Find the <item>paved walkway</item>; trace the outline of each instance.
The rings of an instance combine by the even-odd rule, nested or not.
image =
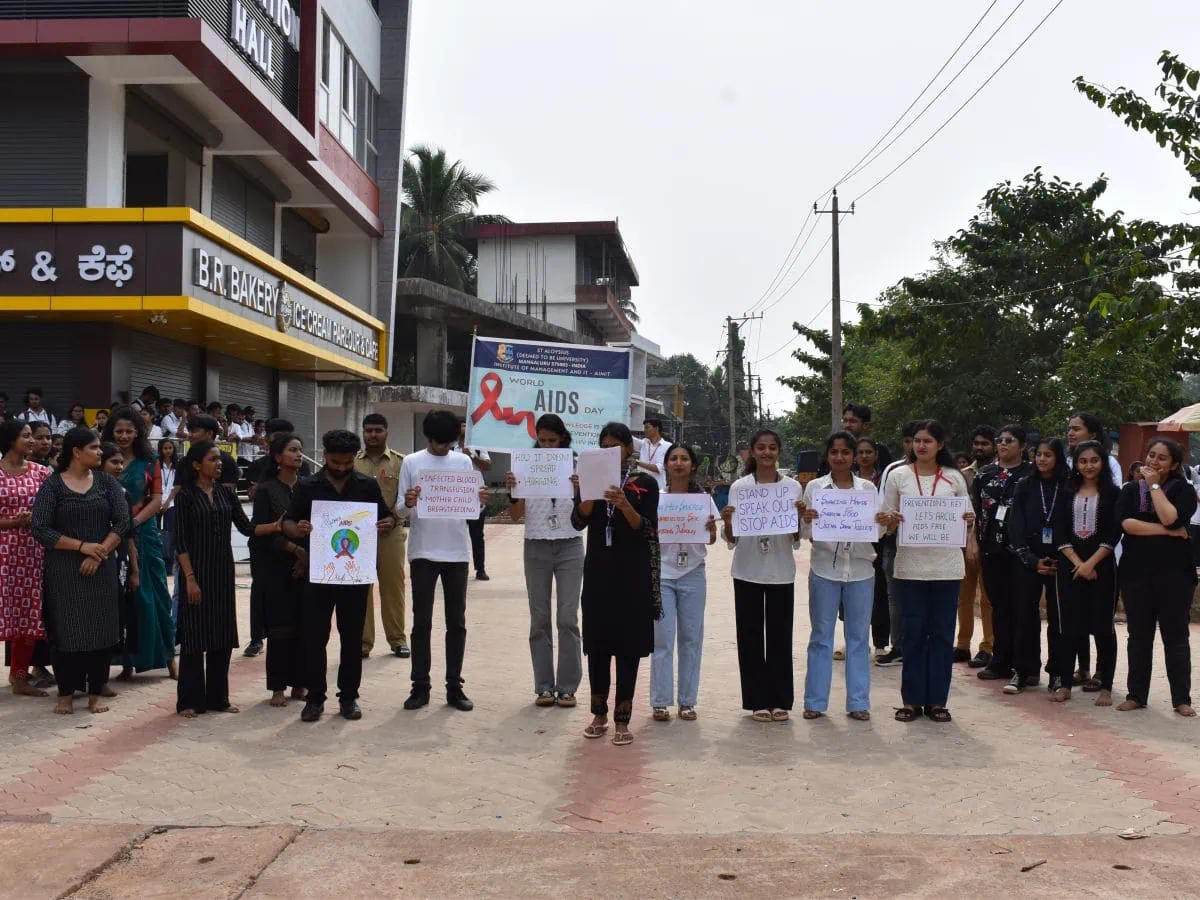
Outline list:
[[[1048,703],[1041,689],[1011,698],[957,666],[950,704],[956,719],[948,726],[893,721],[900,670],[872,668],[875,720],[863,725],[836,713],[814,723],[754,724],[740,710],[728,552],[718,546],[712,556],[699,722],[653,723],[646,702],[648,662],[643,664],[631,748],[579,737],[589,718],[585,703],[574,711],[534,708],[526,637],[528,620],[520,562],[521,528],[498,525],[488,529],[490,583],[470,585],[466,688],[477,708],[467,715],[435,702],[416,714],[400,709],[408,688],[409,663],[381,652],[365,663],[360,723],[329,716],[316,725],[301,724],[297,703],[282,711],[267,706],[262,659],[235,657],[231,687],[241,715],[210,715],[186,722],[174,715],[174,683],[150,674],[123,690],[106,716],[54,717],[51,702],[0,695],[0,822],[18,828],[41,824],[110,827],[116,847],[126,848],[155,826],[260,826],[266,861],[301,852],[311,828],[379,829],[417,834],[469,831],[471,841],[492,841],[485,833],[641,833],[680,839],[689,835],[749,837],[759,835],[951,836],[979,840],[989,836],[1106,836],[1105,845],[1134,846],[1113,836],[1128,830],[1154,836],[1189,835],[1200,827],[1200,725],[1172,714],[1160,657],[1149,709],[1131,714],[1095,708],[1083,693],[1064,706]],[[801,694],[808,627],[801,576],[796,629],[796,694]],[[845,689],[837,667],[831,709],[840,710]],[[1124,640],[1117,684],[1124,681]]]

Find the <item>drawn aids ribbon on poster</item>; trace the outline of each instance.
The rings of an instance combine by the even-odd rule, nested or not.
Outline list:
[[[516,412],[512,407],[501,407],[498,401],[503,389],[503,383],[500,375],[491,371],[481,379],[480,388],[483,398],[482,402],[471,415],[472,423],[477,423],[489,412],[498,420],[511,425],[518,425],[524,420],[530,438],[536,439],[535,420],[533,413],[529,411]]]
[[[344,557],[353,560],[354,558],[354,552],[358,549],[359,541],[357,534],[349,529],[342,529],[335,533],[331,542],[332,548],[336,550],[335,559]]]

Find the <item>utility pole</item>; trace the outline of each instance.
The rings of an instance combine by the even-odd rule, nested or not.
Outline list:
[[[726,378],[728,387],[729,441],[731,458],[736,459],[737,451],[737,440],[736,383],[734,379],[734,362],[738,355],[738,328],[743,323],[762,318],[762,314],[738,317],[740,318],[727,317],[726,323],[727,341],[727,347],[724,352],[726,357]],[[753,392],[750,396],[753,405]]]
[[[840,273],[840,248],[839,225],[841,215],[851,215],[855,212],[853,203],[848,211],[843,213],[839,212],[838,197],[836,188],[832,191],[831,210],[819,210],[814,202],[814,214],[830,214],[832,223],[832,286],[831,309],[832,314],[831,333],[831,391],[832,395],[831,412],[832,431],[836,431],[840,428],[843,409],[843,387],[844,369],[842,355]]]

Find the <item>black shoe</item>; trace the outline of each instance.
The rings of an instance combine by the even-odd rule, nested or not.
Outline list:
[[[976,655],[968,664],[970,668],[983,668],[989,665],[992,660],[992,654],[981,650]]]
[[[1040,675],[1029,675],[1024,677],[1023,682],[1024,686],[1029,687],[1035,687],[1040,685]]]
[[[473,702],[460,690],[447,692],[447,703],[459,711],[469,711],[473,710]]]
[[[970,661],[971,657],[970,651],[968,649],[956,648],[953,653],[953,663],[966,663]]]
[[[875,665],[881,667],[892,667],[902,664],[903,658],[902,653],[895,649],[893,649],[885,655],[881,657],[876,656]]]
[[[1003,688],[1003,693],[1010,695],[1021,694],[1025,689],[1025,680],[1020,674],[1014,674]]]
[[[977,673],[977,677],[981,680],[1003,680],[1008,681],[1011,677],[1011,673],[1007,673],[998,671],[989,667],[983,669]]]
[[[323,714],[324,708],[324,702],[309,701],[305,705],[301,714],[301,721],[306,722],[315,722],[320,719]]]
[[[476,581],[490,581],[490,577],[485,571],[481,570],[476,573]]]
[[[409,696],[403,704],[404,709],[409,711],[416,710],[427,705],[430,700],[430,692],[426,689],[413,689]]]
[[[402,643],[393,647],[392,651],[395,656],[399,658],[409,658],[411,655],[411,651],[407,644]]]
[[[351,720],[358,720],[362,718],[362,713],[357,702],[353,700],[340,703],[340,714],[344,719]]]
[[[263,649],[263,642],[260,640],[252,640],[246,647],[242,654],[246,657],[254,657],[260,654]]]

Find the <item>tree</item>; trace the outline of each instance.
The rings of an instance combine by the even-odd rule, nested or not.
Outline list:
[[[462,233],[475,225],[509,221],[505,216],[478,215],[475,211],[482,196],[495,190],[495,184],[485,176],[468,170],[460,160],[449,164],[444,150],[423,145],[412,148],[404,162],[402,178],[403,200],[398,255],[398,270],[402,277],[426,278],[457,290],[475,293],[476,265],[473,255],[461,242]]]

